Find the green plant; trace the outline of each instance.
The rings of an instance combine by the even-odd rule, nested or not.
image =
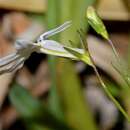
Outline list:
[[[63,46],[65,50],[67,50],[70,54],[74,55],[77,59],[82,61],[86,63],[87,64],[91,65],[93,67],[96,74],[107,95],[108,95],[115,104],[117,107],[127,119],[129,122],[130,120],[130,119],[128,115],[120,104],[116,100],[109,91],[107,87],[104,83],[99,74],[97,70],[94,62],[92,57],[91,56],[89,49],[86,45],[87,45],[86,41],[84,40],[83,31],[81,30],[80,29],[79,33],[81,40],[81,42],[84,47],[84,50],[83,48],[81,52],[80,48],[79,50],[72,47],[64,46]],[[110,39],[106,29],[102,21],[97,14],[93,7],[89,7],[87,10],[87,16],[88,22],[93,29],[110,43],[111,46],[117,60],[118,60],[119,64],[121,64],[121,63],[118,53],[115,48],[111,40]],[[129,85],[126,79],[125,80],[127,83]],[[120,74],[123,75],[123,73]]]
[[[110,99],[114,102],[117,107],[122,113],[128,121],[130,121],[130,117],[129,116],[123,108],[114,97],[109,90],[100,76],[94,62],[86,42],[85,38],[85,34],[83,30],[81,29],[79,29],[78,33],[80,40],[81,45],[82,43],[83,49],[75,48],[74,49],[73,44],[75,44],[75,40],[74,42],[72,38],[71,46],[66,45],[61,45],[60,42],[53,41],[49,39],[47,43],[46,41],[47,47],[46,49],[44,46],[45,39],[41,36],[38,44],[33,43],[30,45],[33,45],[40,50],[40,52],[57,56],[65,57],[69,58],[73,60],[77,60],[82,61],[86,64],[92,66],[104,90]],[[49,121],[49,125],[45,122],[44,126],[51,126],[50,129],[59,129],[63,128],[69,130],[67,129],[73,129],[67,126],[69,125],[65,122],[64,121],[64,116],[62,119],[62,110],[61,112],[61,116],[59,117],[55,117],[57,116],[53,113],[56,113],[55,108],[51,111],[48,111],[48,109],[42,105],[39,105],[41,103],[38,103],[37,107],[33,106],[30,107],[32,108],[25,107],[27,111],[24,112],[21,105],[23,99],[24,100],[26,101],[25,96],[32,102],[37,103],[37,101],[30,99],[33,97],[28,97],[29,93],[28,95],[23,88],[23,90],[20,90],[19,89],[15,87],[12,90],[10,95],[11,101],[22,114],[23,116],[24,114],[24,118],[28,119],[28,115],[29,113],[32,117],[31,118],[32,122],[34,122],[34,116],[36,119],[35,114],[35,109],[39,112],[41,111],[41,113],[40,114],[36,114],[38,122],[36,123],[43,121],[44,116],[44,119],[49,116],[52,117],[52,120],[47,120]],[[109,35],[102,21],[98,15],[97,14],[93,7],[88,7],[87,12],[87,19],[90,26],[99,34],[109,42],[115,55],[115,57],[117,60],[120,66],[121,66],[121,61],[119,57],[118,53],[115,48],[111,40],[110,41]],[[128,80],[129,76],[124,75],[124,73],[117,68],[116,68],[120,73],[126,82],[129,87],[129,83]],[[75,80],[77,78],[72,74],[74,73],[70,68],[71,64],[67,64],[66,68],[71,72],[72,71],[70,74],[71,77],[74,77]],[[16,91],[20,92],[23,91],[24,96],[22,95],[20,95],[20,96],[22,100],[15,100],[17,99],[16,96],[17,92]],[[56,82],[54,77],[54,84],[56,88]],[[52,97],[56,96],[56,93],[54,93],[53,92]],[[55,122],[56,124],[56,126],[52,124]],[[3,64],[1,61],[1,66],[3,66]],[[81,109],[83,106],[81,102],[81,104]],[[32,111],[27,110],[30,108]],[[2,60],[6,61],[6,58]],[[54,98],[51,98],[51,102],[52,100]],[[43,115],[46,113],[48,115]],[[84,110],[83,113],[86,113]],[[96,129],[94,126],[93,129]],[[54,67],[51,69],[55,69]],[[54,74],[53,77],[56,75],[53,73]],[[33,113],[34,111],[34,115],[32,115]],[[27,49],[26,46],[25,49]],[[76,82],[77,84],[79,83],[77,82]],[[68,104],[70,103],[68,102],[67,102]],[[42,112],[41,109],[41,107],[42,108]],[[57,109],[60,110],[60,108]],[[42,118],[40,117],[43,116],[43,117]],[[41,121],[40,118],[41,118],[42,119]],[[55,61],[53,58],[52,59]],[[44,113],[43,111],[44,109]],[[31,111],[31,115],[30,113]]]

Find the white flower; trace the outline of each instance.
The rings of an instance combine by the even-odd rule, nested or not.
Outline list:
[[[17,40],[15,44],[16,53],[15,51],[14,53],[4,57],[0,59],[0,74],[7,73],[7,72],[11,72],[15,71],[19,69],[23,66],[24,62],[31,54],[33,52],[37,50],[37,46],[35,45],[36,44],[29,41],[23,40]]]
[[[66,57],[76,59],[78,58],[76,57],[72,54],[65,50],[63,45],[55,41],[51,40],[47,40],[47,38],[60,32],[64,30],[70,26],[71,24],[71,22],[67,21],[69,22],[66,22],[62,25],[54,29],[44,33],[38,38],[37,43],[34,43],[30,41],[24,40],[16,40],[15,45],[15,47],[16,51],[14,53],[4,57],[0,59],[0,74],[6,73],[13,72],[19,69],[23,66],[24,62],[32,53],[33,52],[35,52],[49,54],[57,56]],[[83,54],[85,52],[81,49],[73,48],[73,50],[79,53]]]

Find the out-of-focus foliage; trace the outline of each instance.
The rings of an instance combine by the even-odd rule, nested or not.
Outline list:
[[[43,103],[31,96],[31,95],[26,89],[21,86],[17,84],[15,84],[12,88],[10,92],[10,99],[12,103],[15,107],[18,112],[19,112],[21,116],[24,120],[28,127],[33,127],[30,124],[38,128],[42,128],[44,126],[57,130],[63,129],[64,130],[68,130],[70,129],[64,121],[60,120],[52,114],[52,113]]]

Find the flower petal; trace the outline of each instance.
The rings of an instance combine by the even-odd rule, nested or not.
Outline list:
[[[36,41],[40,42],[50,37],[51,36],[63,31],[68,28],[71,24],[71,21],[68,21],[66,22],[60,26],[54,29],[44,33],[41,35],[40,36],[38,40]]]
[[[63,45],[55,41],[51,40],[43,40],[45,41],[41,43],[37,43],[41,45],[40,52],[43,53],[57,56],[71,58],[76,60],[80,59],[77,57],[65,50]],[[82,54],[84,53],[84,50],[83,49],[73,48],[75,50]]]
[[[0,70],[0,75],[6,73],[12,72],[17,70],[21,68],[22,67],[25,60],[26,59],[22,58],[20,59],[19,59],[15,62],[13,64],[13,62],[7,66],[5,66],[1,69]]]
[[[14,54],[11,54],[0,59],[0,67],[6,66],[7,65],[11,63],[12,62],[13,62],[19,58],[19,55],[15,54],[17,53],[12,53]]]
[[[20,40],[16,40],[15,45],[15,49],[18,51],[22,51],[26,49],[28,49],[28,51],[32,49],[34,46],[33,42],[28,40],[18,39]]]
[[[21,68],[23,65],[25,60],[26,59],[22,58],[18,60],[15,65],[10,68],[8,72],[14,72]]]

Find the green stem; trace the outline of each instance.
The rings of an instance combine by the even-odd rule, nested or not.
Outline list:
[[[119,54],[116,49],[112,41],[111,40],[110,38],[108,41],[110,44],[114,54],[116,58],[119,65],[122,66],[121,61],[119,55]],[[127,81],[127,76],[123,75],[125,74],[121,72],[123,71],[119,71],[112,63],[113,68],[121,75],[123,79],[126,83],[129,88],[130,86],[130,84],[128,80]]]
[[[130,87],[130,85],[127,79],[125,78],[127,78],[117,67],[112,64],[112,66],[120,75],[126,84],[124,85],[127,86],[129,89]]]
[[[93,59],[90,53],[89,48],[88,49],[89,57],[90,57],[92,64],[92,66],[98,78],[98,79],[102,86],[104,90],[109,97],[114,103],[118,109],[119,109],[126,119],[130,122],[130,118],[126,112],[123,108],[119,103],[109,91],[107,88],[107,87],[100,76],[98,71],[96,67]],[[85,63],[86,63],[86,62],[85,61]]]
[[[110,44],[112,49],[115,56],[118,61],[119,65],[121,63],[120,60],[119,55],[111,39],[108,39],[109,44]]]

